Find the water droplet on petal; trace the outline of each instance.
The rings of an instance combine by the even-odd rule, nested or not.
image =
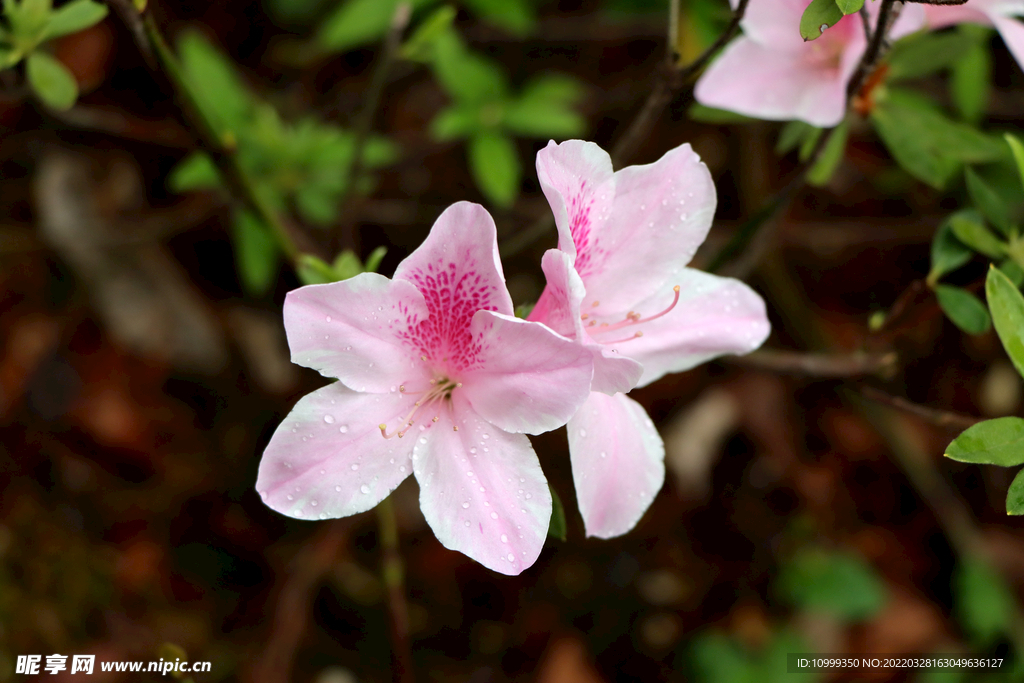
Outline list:
[[[530,493],[526,493],[525,496],[525,498],[529,500],[530,499],[532,498],[532,494]]]
[[[335,486],[335,490],[336,492],[340,492],[341,491],[341,487],[339,486]]]
[[[360,486],[360,489],[361,493],[365,494],[369,494],[370,490],[368,486],[364,484]]]
[[[508,561],[513,562],[515,559],[515,557],[513,553],[509,553],[507,557]]]
[[[359,469],[359,465],[354,463],[351,465],[351,469],[352,471],[356,471]]]
[[[470,503],[468,501],[463,503],[462,505],[463,509],[467,509],[470,507]]]
[[[329,414],[324,416],[324,422],[328,424],[332,424],[335,422],[335,418],[331,415],[330,416]]]
[[[330,316],[326,316],[326,322],[330,323],[331,321],[332,323],[332,317]]]
[[[587,435],[587,433],[585,429],[580,429],[579,432],[579,436],[582,437],[586,437]]]
[[[490,438],[488,433],[483,433],[481,438],[488,439]]]
[[[601,451],[600,453],[600,457],[602,458],[606,458],[607,457],[607,453],[605,451]]]
[[[312,500],[311,503],[311,505],[315,507],[316,505],[317,507],[318,503],[316,500]]]
[[[468,450],[471,454],[475,454],[477,451],[478,450],[474,447],[472,447]]]
[[[492,511],[489,516],[493,519],[498,519],[498,517],[497,513]]]
[[[349,428],[347,425],[341,425],[339,428],[339,432],[344,434],[348,432]]]
[[[427,441],[425,437],[421,437],[419,440],[419,443],[422,444],[426,444],[427,442]]]
[[[287,500],[291,501],[294,500],[293,496],[289,494],[288,496],[287,494]]]
[[[500,538],[503,543],[507,543],[508,541],[507,535],[503,534],[502,534]]]

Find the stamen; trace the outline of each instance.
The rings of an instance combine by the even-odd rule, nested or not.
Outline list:
[[[589,318],[589,314],[584,313],[584,314],[581,315],[581,320],[585,320]]]
[[[432,418],[432,422],[436,423],[439,419],[439,416],[435,416]]]
[[[461,387],[462,383],[453,383],[447,379],[431,379],[429,384],[433,385],[424,396],[415,402],[413,407],[409,414],[399,423],[405,426],[394,433],[388,434],[386,424],[379,425],[383,438],[389,439],[395,436],[402,438],[415,423],[415,414],[422,407],[440,398],[450,398],[451,392],[454,388]],[[439,415],[432,418],[432,422],[439,422]],[[401,391],[405,391],[404,384]]]
[[[454,425],[452,430],[457,432],[459,429],[457,425]]]
[[[664,316],[672,310],[678,303],[680,296],[680,286],[677,285],[673,287],[674,297],[673,302],[665,309],[658,313],[646,318],[642,318],[640,314],[634,311],[629,311],[626,316],[626,319],[618,323],[610,325],[606,323],[602,323],[598,332],[605,332],[619,329],[641,323],[649,322]],[[601,342],[604,343],[617,343],[615,342]]]
[[[600,304],[600,302],[596,300],[592,303],[592,307],[598,307]]]
[[[643,335],[642,331],[637,331],[633,336],[624,339],[608,341],[602,341],[601,344],[614,344],[626,342],[630,341],[636,338],[642,337]]]
[[[399,390],[402,394],[403,393],[406,391],[405,385],[400,385]]]

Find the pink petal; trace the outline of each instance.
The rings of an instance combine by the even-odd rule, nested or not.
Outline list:
[[[544,255],[542,263],[547,283],[544,291],[527,320],[541,322],[564,336],[586,343],[589,338],[583,331],[580,306],[585,294],[582,281],[571,264],[572,257],[558,249],[550,249]],[[634,387],[642,372],[642,367],[638,362],[605,350],[596,345],[586,344],[593,354],[594,374],[590,390],[611,394],[628,391]]]
[[[551,514],[551,498],[541,466],[526,436],[504,432],[483,421],[456,392],[448,413],[439,422],[416,438],[412,465],[421,488],[420,506],[428,523],[441,543],[447,548],[461,552],[487,567],[502,574],[517,575],[535,562],[544,544]]]
[[[688,263],[709,230],[716,208],[716,192],[710,172],[688,143],[669,151],[653,164],[626,167],[615,174],[616,193],[609,220],[595,236],[603,251],[600,264],[595,264],[589,274],[577,268],[587,288],[582,312],[614,311],[626,314],[631,305],[660,290],[670,293],[669,280]]]
[[[982,8],[987,9],[988,5],[995,4],[982,0],[972,0],[971,4],[945,6],[925,5],[924,10],[927,24],[930,28],[935,29],[962,23],[975,23],[985,25],[992,25],[992,21],[987,13]]]
[[[398,422],[412,400],[399,394],[364,394],[353,392],[340,383],[334,383],[305,396],[298,402],[274,433],[260,463],[256,488],[266,505],[283,514],[300,519],[320,519],[344,517],[373,508],[412,472],[412,440],[384,439],[378,427],[380,423]]]
[[[808,4],[808,0],[750,0],[741,25],[744,35],[763,45],[771,45],[780,50],[793,49],[804,44],[799,29],[801,17]]]
[[[735,40],[707,70],[695,86],[695,97],[700,104],[734,111],[758,118],[772,120],[799,119],[820,127],[836,126],[846,114],[846,86],[864,44],[863,31],[858,32],[852,21],[861,21],[856,15],[849,15],[831,28],[819,39],[802,44],[798,49],[784,50],[760,44],[746,37]]]
[[[410,283],[392,281],[378,274],[366,273],[342,282],[302,287],[288,293],[284,307],[284,321],[293,362],[316,370],[327,376],[335,377],[356,391],[387,392],[391,387],[423,374],[423,370],[409,368],[416,354],[402,337],[428,313],[422,296]]]
[[[594,392],[567,425],[572,469],[579,507],[585,526],[587,536],[609,538],[621,535],[631,530],[646,511],[661,488],[664,480],[664,443],[643,407],[623,394],[609,396]]]
[[[1003,40],[1019,65],[1024,69],[1024,25],[1017,19],[998,16],[994,16],[993,21]]]
[[[890,32],[889,39],[894,41],[898,39],[922,29],[928,24],[925,7],[931,6],[914,3],[906,3],[899,15]],[[873,18],[878,12],[874,11],[875,3],[870,3],[871,10],[868,10]]]
[[[536,163],[541,187],[553,211],[559,235],[558,248],[574,257],[577,271],[584,276],[589,270],[591,261],[600,259],[602,246],[593,235],[598,232],[608,217],[615,191],[615,183],[610,156],[595,143],[578,140],[570,140],[558,145],[551,141],[546,148],[538,152]]]
[[[482,347],[479,367],[462,375],[463,386],[454,392],[464,397],[481,417],[499,428],[509,432],[538,434],[562,426],[573,415],[589,394],[593,370],[592,354],[580,344],[561,337],[543,325],[488,311],[479,311],[473,318],[472,333]]]
[[[498,251],[495,223],[487,210],[478,204],[463,201],[451,205],[439,216],[423,243],[397,266],[393,279],[411,281],[424,294],[431,317],[445,318],[451,327],[468,326],[472,313],[481,308],[511,315],[514,311],[506,286]],[[448,311],[446,305],[457,310]]]
[[[607,345],[620,353],[638,360],[644,367],[643,375],[637,386],[645,386],[668,373],[683,371],[723,354],[744,354],[759,347],[770,333],[764,302],[758,294],[738,280],[715,276],[691,269],[683,269],[677,280],[681,288],[679,303],[667,314],[657,319],[603,334],[591,334],[597,342],[605,336],[620,335],[628,341]],[[636,308],[642,316],[665,308],[665,297],[653,297]],[[629,338],[636,330],[643,333],[640,338]]]

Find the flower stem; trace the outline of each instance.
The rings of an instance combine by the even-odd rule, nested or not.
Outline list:
[[[400,553],[398,529],[394,508],[391,498],[387,497],[377,505],[376,510],[378,520],[379,540],[382,556],[382,576],[388,595],[393,662],[393,683],[414,683],[415,679],[413,670],[411,648],[409,640],[408,613],[405,595],[403,561]]]

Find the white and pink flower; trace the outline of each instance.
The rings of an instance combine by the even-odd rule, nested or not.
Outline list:
[[[949,6],[925,5],[928,27],[935,29],[962,23],[972,23],[995,27],[1018,64],[1024,69],[1024,24],[1015,18],[1024,15],[1024,0],[972,0],[962,5]]]
[[[609,155],[594,143],[575,140],[557,144],[552,142],[538,154],[537,167],[541,185],[555,215],[560,243],[542,258],[547,286],[529,317],[574,340],[594,355],[592,393],[568,424],[571,463],[578,502],[588,535],[609,538],[629,532],[648,508],[664,481],[664,444],[643,408],[624,394],[634,387],[648,385],[666,374],[685,370],[723,354],[745,354],[761,345],[770,331],[763,300],[745,284],[685,267],[707,235],[716,207],[716,193],[710,173],[688,144],[675,148],[651,165],[628,167],[614,173]]]
[[[444,211],[423,244],[398,266],[393,280],[370,272],[339,283],[303,287],[288,293],[283,315],[293,361],[340,380],[302,398],[275,432],[263,456],[256,487],[267,506],[301,520],[345,517],[373,508],[412,473],[420,484],[420,504],[426,519],[441,543],[503,574],[518,574],[537,559],[546,538],[552,503],[546,480],[527,436],[564,425],[588,396],[594,366],[589,351],[540,325],[515,318],[498,257],[495,226],[486,209],[463,201]]]

